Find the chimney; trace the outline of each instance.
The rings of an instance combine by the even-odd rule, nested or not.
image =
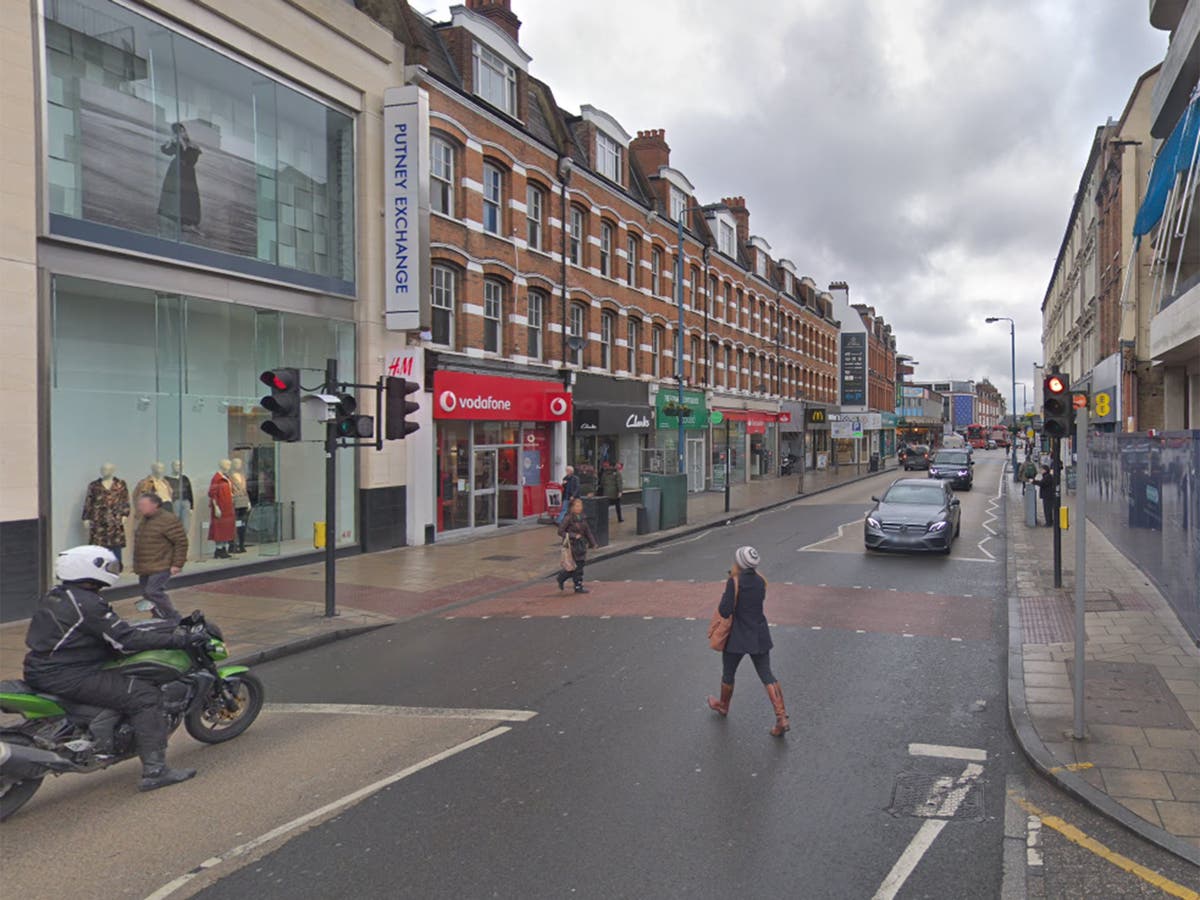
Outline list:
[[[736,222],[737,238],[739,247],[745,246],[749,239],[749,215],[744,196],[722,198],[722,202],[732,214]]]
[[[466,0],[466,7],[473,12],[489,20],[499,28],[510,36],[514,41],[519,43],[519,31],[521,22],[511,9],[511,0]]]
[[[670,149],[665,140],[665,131],[661,129],[651,129],[637,132],[637,136],[630,142],[629,149],[631,158],[643,173],[648,176],[655,176],[661,167],[669,166]]]

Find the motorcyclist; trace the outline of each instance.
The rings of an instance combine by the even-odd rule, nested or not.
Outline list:
[[[55,574],[60,583],[47,592],[30,622],[25,642],[29,649],[24,662],[24,680],[35,689],[124,714],[134,728],[136,749],[143,765],[139,791],[148,791],[188,780],[197,773],[192,769],[172,769],[166,765],[167,720],[161,706],[162,695],[158,687],[101,667],[120,655],[156,649],[182,649],[207,638],[180,628],[171,631],[140,629],[122,619],[99,592],[116,583],[122,566],[110,549],[86,544],[60,552],[55,564]],[[106,728],[92,726],[97,742],[111,741],[112,716]],[[98,753],[112,748],[96,747]]]

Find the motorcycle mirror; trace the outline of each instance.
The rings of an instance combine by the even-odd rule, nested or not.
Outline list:
[[[138,601],[135,605],[135,609],[140,612],[152,612],[154,608],[154,605],[151,601],[143,599]]]

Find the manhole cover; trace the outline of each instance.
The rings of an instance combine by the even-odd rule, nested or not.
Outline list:
[[[952,775],[909,774],[898,776],[895,781],[892,803],[888,813],[898,817],[903,816],[982,821],[984,814],[983,787],[979,782]]]
[[[1088,720],[1100,724],[1187,729],[1191,727],[1190,719],[1155,666],[1147,664],[1088,661],[1085,671],[1085,715]],[[1068,659],[1067,668],[1073,684],[1074,662]]]
[[[518,555],[491,555],[482,558],[483,560],[496,561],[516,561],[521,559],[522,557]]]

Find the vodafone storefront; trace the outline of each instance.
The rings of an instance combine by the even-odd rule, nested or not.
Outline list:
[[[433,377],[433,416],[436,428],[436,520],[438,533],[493,528],[538,515],[546,511],[546,487],[552,482],[551,461],[554,423],[572,420],[572,398],[560,382],[484,375],[438,369]]]

